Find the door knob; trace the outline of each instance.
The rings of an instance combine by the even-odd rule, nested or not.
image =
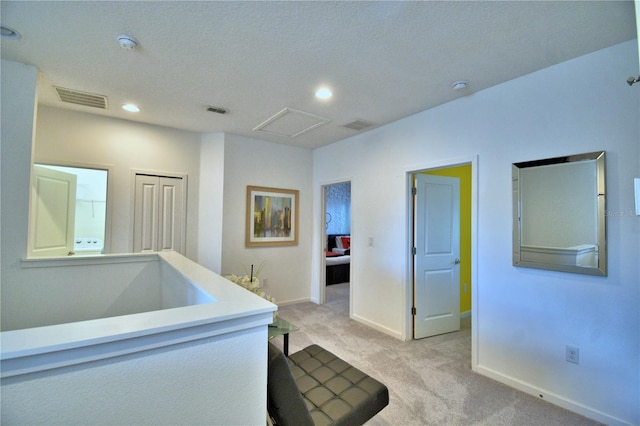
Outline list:
[[[456,264],[460,264],[461,262],[462,261],[458,258],[456,258],[454,262]]]

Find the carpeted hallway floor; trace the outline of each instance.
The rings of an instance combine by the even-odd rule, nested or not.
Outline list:
[[[477,374],[471,371],[471,331],[469,319],[463,320],[459,332],[413,341],[403,342],[349,319],[349,283],[327,286],[326,305],[319,305],[309,302],[279,308],[279,315],[298,326],[301,330],[290,335],[290,354],[312,343],[318,344],[386,384],[390,392],[390,404],[367,424],[372,425],[488,425],[548,426],[557,425],[598,425],[598,423]],[[282,337],[275,339],[276,344],[282,345]]]

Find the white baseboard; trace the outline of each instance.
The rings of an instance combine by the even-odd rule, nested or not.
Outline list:
[[[512,387],[521,391],[545,400],[551,403],[599,422],[610,425],[626,425],[633,426],[633,424],[619,418],[607,414],[600,411],[564,397],[534,386],[522,381],[503,374],[489,368],[479,365],[473,370],[477,373]]]
[[[318,302],[310,298],[302,298],[298,299],[294,299],[285,301],[276,301],[277,306],[284,306],[291,305],[308,302],[313,302],[317,304]]]
[[[462,319],[471,317],[471,315],[472,311],[470,309],[469,311],[461,312],[460,314],[460,318]]]
[[[402,334],[376,323],[361,317],[357,315],[352,315],[351,319],[366,325],[383,333],[398,339],[403,340]]]
[[[396,338],[403,341],[402,335],[395,331],[376,323],[355,315],[351,317],[354,320],[364,324],[368,326],[381,332]],[[291,305],[308,302],[312,302],[318,304],[318,300],[311,298],[303,298],[299,299],[296,299],[284,301],[277,301],[277,306],[284,306]]]

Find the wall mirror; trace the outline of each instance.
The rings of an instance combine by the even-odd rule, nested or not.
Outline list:
[[[607,276],[607,257],[605,211],[605,151],[588,153],[512,164],[513,196],[513,262],[514,266],[602,276]]]

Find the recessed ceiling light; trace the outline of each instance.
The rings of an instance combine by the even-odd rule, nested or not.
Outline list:
[[[13,39],[17,39],[21,38],[21,34],[12,28],[4,25],[3,24],[0,28],[0,33],[1,37],[6,38]]]
[[[326,88],[321,88],[316,91],[315,96],[320,99],[328,99],[332,97],[332,93],[330,89]]]
[[[140,110],[141,109],[137,106],[133,104],[124,104],[123,106],[122,104],[122,109],[123,109],[129,112],[139,112]]]

